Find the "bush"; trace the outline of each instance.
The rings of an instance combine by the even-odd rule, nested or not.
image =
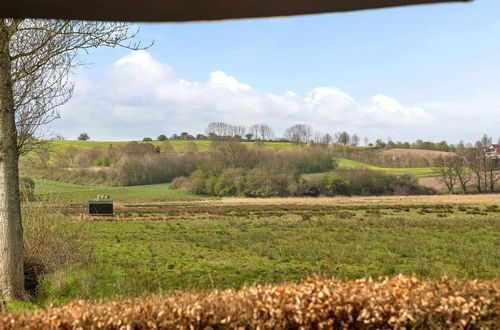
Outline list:
[[[48,209],[46,204],[41,204],[29,203],[22,206],[22,215],[24,232],[23,236],[24,242],[24,255],[26,286],[27,289],[32,292],[36,291],[40,276],[49,273],[70,262],[81,261],[88,259],[91,255],[92,246],[88,242],[91,235],[87,227],[74,223],[68,221],[66,216],[53,209]]]
[[[86,141],[90,139],[89,135],[86,133],[82,133],[78,136],[78,140],[82,141]]]
[[[22,201],[34,201],[35,199],[35,183],[31,178],[25,177],[21,177],[19,180],[19,185],[20,197]]]
[[[229,168],[225,169],[218,175],[211,175],[202,167],[200,167],[188,177],[175,179],[171,187],[174,189],[184,189],[192,193],[213,195],[214,196],[239,196],[260,197],[283,196],[292,196],[297,194],[299,190],[300,179],[300,175],[292,169],[284,168],[260,167],[249,170],[241,168]]]
[[[349,183],[347,182],[343,179],[339,177],[328,175],[326,179],[325,186],[325,190],[329,196],[335,196],[339,195],[350,196],[351,194]]]
[[[96,329],[257,329],[495,329],[500,321],[499,306],[500,294],[498,281],[476,281],[452,280],[445,277],[438,281],[422,280],[412,276],[399,275],[394,277],[376,280],[369,278],[347,281],[332,279],[309,278],[296,283],[250,286],[237,290],[215,290],[211,292],[179,292],[175,295],[147,297],[97,304],[84,301],[77,301],[61,307],[51,306],[35,313],[1,314],[0,323],[4,329]]]
[[[422,194],[427,195],[436,193],[433,189],[425,187],[419,185],[417,180],[408,175],[404,175],[396,176],[387,174],[377,171],[362,169],[337,169],[330,174],[328,174],[325,180],[325,190],[329,196],[342,195],[362,195],[366,196],[379,195],[411,195]]]
[[[171,182],[175,177],[188,176],[199,167],[203,167],[207,175],[205,186],[198,179],[188,187],[186,182],[183,183],[185,189],[198,192],[205,191],[212,195],[239,195],[243,194],[254,195],[297,195],[301,188],[298,180],[295,176],[301,173],[325,172],[333,169],[337,166],[330,149],[311,146],[296,149],[295,151],[269,150],[262,148],[249,148],[238,140],[213,140],[209,151],[199,152],[198,147],[193,141],[187,143],[181,152],[175,153],[170,141],[166,140],[156,147],[151,143],[130,142],[123,145],[91,148],[86,150],[72,149],[56,155],[53,163],[45,162],[41,165],[29,166],[30,170],[43,178],[78,184],[109,185],[136,185]],[[247,171],[255,170],[252,175],[259,180],[259,184],[253,185],[242,183],[234,187],[228,187],[226,182],[217,183],[216,177],[220,177],[225,170],[239,168]],[[277,178],[266,180],[267,173]],[[280,172],[286,168],[284,177]],[[289,168],[293,174],[290,178]],[[217,193],[213,190],[217,186]]]
[[[181,154],[170,153],[166,154],[148,154],[141,156],[131,156],[123,157],[115,167],[118,182],[122,185],[126,186],[135,185],[159,183],[171,182],[175,178],[181,176],[186,176],[193,172],[201,162],[202,157],[197,153]]]

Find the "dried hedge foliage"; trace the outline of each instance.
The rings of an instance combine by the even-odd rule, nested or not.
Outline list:
[[[215,328],[268,329],[353,328],[357,329],[388,328],[476,328],[495,329],[500,323],[500,280],[480,281],[452,280],[445,277],[437,281],[424,281],[411,276],[400,276],[373,281],[369,279],[346,281],[313,277],[296,284],[286,284],[274,286],[253,286],[237,290],[214,291],[203,293],[183,292],[171,297],[158,296],[99,304],[77,301],[62,307],[52,307],[29,314],[0,314],[1,329],[195,329]]]

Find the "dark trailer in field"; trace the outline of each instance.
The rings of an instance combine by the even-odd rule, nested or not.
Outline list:
[[[88,201],[87,206],[87,214],[89,215],[93,215],[100,216],[98,215],[107,216],[112,216],[114,215],[113,210],[113,202],[111,201]]]

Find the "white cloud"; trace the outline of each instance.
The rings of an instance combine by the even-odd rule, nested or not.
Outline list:
[[[81,132],[86,131],[95,140],[139,139],[145,136],[155,137],[163,133],[169,135],[183,131],[202,132],[210,121],[223,121],[246,126],[261,122],[270,124],[279,136],[287,127],[297,123],[306,123],[323,132],[345,130],[374,139],[378,137],[411,140],[418,138],[432,138],[433,130],[439,131],[439,111],[431,115],[424,104],[417,106],[408,106],[387,95],[379,94],[366,101],[359,101],[339,89],[328,87],[317,87],[305,95],[289,91],[282,95],[263,93],[221,71],[213,71],[206,82],[191,82],[180,79],[169,66],[158,61],[144,50],[131,53],[111,66],[101,79],[76,79],[74,98],[61,110],[62,119],[53,124],[53,130],[61,133],[69,139],[74,138]]]

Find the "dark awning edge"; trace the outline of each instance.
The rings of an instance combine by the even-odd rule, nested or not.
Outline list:
[[[144,22],[160,22],[205,21],[214,20],[248,18],[299,15],[358,10],[421,4],[460,2],[465,2],[473,0],[210,0],[106,0],[6,0],[0,7],[0,18],[48,18],[88,20]]]

